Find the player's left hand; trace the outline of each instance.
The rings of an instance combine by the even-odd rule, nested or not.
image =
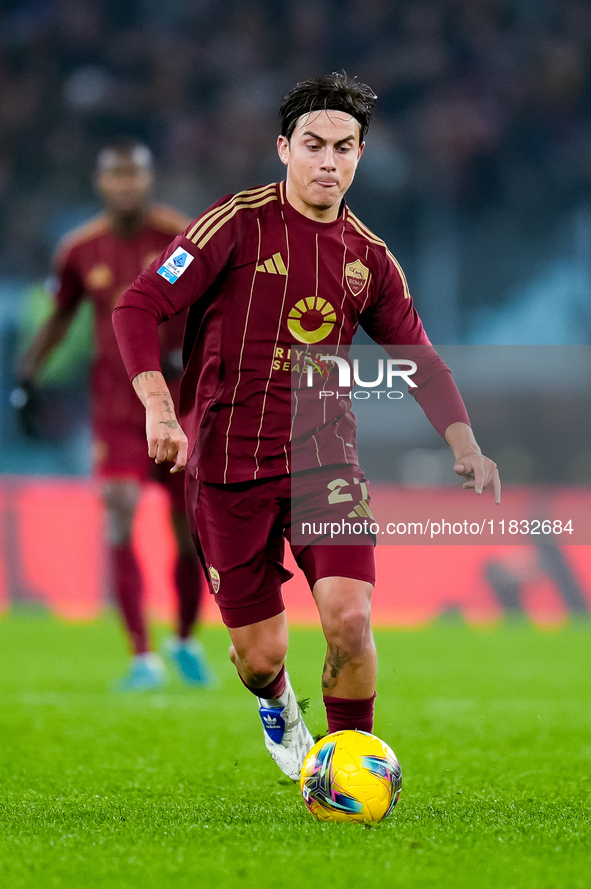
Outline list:
[[[474,489],[477,494],[482,494],[484,489],[492,487],[496,504],[501,502],[501,483],[497,465],[487,457],[477,452],[469,452],[463,455],[458,456],[454,465],[454,471],[467,479],[462,486],[466,489]]]

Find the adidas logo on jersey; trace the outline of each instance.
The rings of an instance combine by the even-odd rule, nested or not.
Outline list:
[[[287,270],[280,253],[275,253],[273,257],[266,260],[255,268],[257,272],[265,272],[273,274],[287,275]]]
[[[370,507],[367,501],[363,500],[354,508],[354,510],[348,514],[348,517],[353,519],[359,517],[370,518],[373,522],[374,516]]]

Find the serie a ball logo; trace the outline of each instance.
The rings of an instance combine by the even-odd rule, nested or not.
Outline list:
[[[332,733],[323,738],[310,750],[303,764],[300,776],[300,787],[303,798],[310,812],[320,821],[339,822],[379,822],[391,813],[399,798],[402,782],[401,767],[392,749],[378,737],[365,732],[348,730]]]

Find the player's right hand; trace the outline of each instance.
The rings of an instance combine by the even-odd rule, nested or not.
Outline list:
[[[186,465],[188,452],[188,440],[173,413],[156,408],[146,410],[146,431],[149,456],[158,464],[168,461],[174,463],[170,473],[176,473],[182,471]]]
[[[29,438],[38,439],[42,437],[42,428],[39,399],[37,389],[31,381],[23,380],[10,392],[9,402],[14,411],[18,426],[23,435]]]

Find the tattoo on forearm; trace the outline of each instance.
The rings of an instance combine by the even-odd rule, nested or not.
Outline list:
[[[175,411],[173,402],[170,393],[166,388],[162,389],[163,382],[161,372],[147,371],[139,374],[133,379],[134,387],[138,381],[155,383],[155,389],[141,395],[147,409],[147,400],[156,397],[162,399],[162,404],[154,407],[153,410],[160,411],[161,419],[157,422],[171,430],[179,430],[180,426],[175,415]]]
[[[339,676],[344,666],[352,660],[351,656],[336,646],[329,642],[328,645],[328,650],[323,670],[322,681],[322,685],[323,689],[328,690],[332,689],[336,685]]]

